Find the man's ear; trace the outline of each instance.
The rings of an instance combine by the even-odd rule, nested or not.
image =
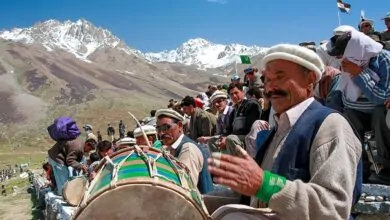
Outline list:
[[[308,84],[315,84],[317,80],[317,74],[313,71],[311,71],[306,74],[308,74],[307,79]]]
[[[177,125],[179,128],[183,128],[183,122],[181,121],[180,120],[177,124]]]

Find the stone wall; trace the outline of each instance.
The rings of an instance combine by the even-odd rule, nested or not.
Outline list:
[[[353,211],[354,213],[358,214],[357,220],[390,220],[390,186],[381,185],[373,184],[364,184],[362,188],[362,194],[360,198],[358,203],[354,206]]]

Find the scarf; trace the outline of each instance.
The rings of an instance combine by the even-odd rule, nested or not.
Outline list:
[[[351,62],[359,66],[363,67],[367,66],[371,58],[379,54],[383,48],[381,44],[376,42],[368,36],[356,30],[351,30],[351,38],[348,43],[344,52],[343,59],[346,59]],[[338,88],[336,88],[344,93],[346,98],[351,101],[355,101],[362,95],[362,91],[354,84],[351,78],[349,73],[343,71]],[[373,78],[379,80],[379,78],[376,74]]]

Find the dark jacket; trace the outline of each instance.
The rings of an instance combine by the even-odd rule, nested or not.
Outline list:
[[[238,135],[246,135],[250,132],[251,128],[251,127],[255,121],[260,119],[261,118],[261,114],[262,112],[261,107],[257,101],[250,99],[245,99],[240,105],[236,106],[234,106],[234,109],[232,113],[233,115],[232,125],[230,126],[232,130],[231,134]],[[239,119],[243,119],[242,123],[238,123]]]

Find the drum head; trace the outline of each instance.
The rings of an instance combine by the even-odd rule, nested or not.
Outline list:
[[[64,199],[69,205],[76,206],[80,203],[84,195],[85,190],[87,182],[87,180],[83,177],[79,177],[74,179],[67,181],[64,185],[62,192]]]
[[[148,184],[128,184],[119,186],[117,188],[108,190],[97,196],[90,201],[87,202],[87,206],[76,215],[76,220],[105,219],[119,219],[156,220],[180,220],[184,219],[189,220],[197,220],[208,219],[207,215],[191,200],[177,192],[169,188],[163,186]]]

